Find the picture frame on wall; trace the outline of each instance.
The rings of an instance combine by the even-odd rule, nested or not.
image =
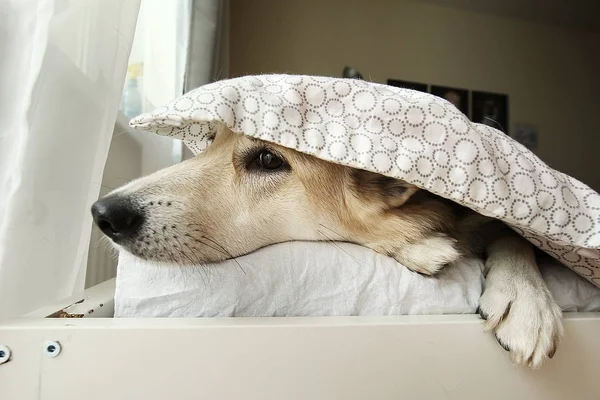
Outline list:
[[[443,86],[436,85],[432,85],[431,88],[430,93],[434,95],[444,99],[448,101],[458,108],[461,112],[470,118],[469,109],[469,91],[465,89]]]
[[[516,141],[520,143],[533,152],[537,151],[538,145],[538,131],[537,127],[530,124],[515,124],[511,130],[511,135]]]
[[[508,126],[509,122],[508,117],[508,95],[504,94],[479,91],[472,91],[472,122],[481,123],[492,127],[502,131],[508,134]]]
[[[392,79],[388,79],[387,81],[387,85],[397,87],[409,89],[423,92],[427,93],[428,91],[428,85],[423,83],[415,82],[400,80]]]

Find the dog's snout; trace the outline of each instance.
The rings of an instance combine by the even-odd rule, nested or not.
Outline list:
[[[113,240],[117,242],[134,237],[138,233],[139,229],[144,221],[144,215],[134,203],[126,197],[118,196],[110,196],[99,200],[94,203],[91,210],[94,221],[101,231]]]

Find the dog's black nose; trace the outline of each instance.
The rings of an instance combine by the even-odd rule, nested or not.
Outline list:
[[[95,222],[101,231],[117,243],[120,241],[134,237],[138,233],[139,229],[144,221],[144,217],[141,211],[125,196],[112,196],[106,197],[95,202],[92,206],[91,210],[93,218]]]

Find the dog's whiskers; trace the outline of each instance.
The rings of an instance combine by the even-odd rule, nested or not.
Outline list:
[[[337,242],[337,241],[330,237],[320,230],[316,231],[326,239],[325,242],[330,244],[337,248],[339,250],[343,252],[347,255],[350,256],[358,265],[359,261],[355,257],[346,250],[341,247]]]
[[[110,258],[114,260],[118,259],[119,252],[113,244],[112,240],[103,234],[96,242],[93,248],[94,250],[106,252]]]
[[[210,248],[222,254],[230,257],[231,255],[220,249],[208,243],[207,243],[196,237],[190,235],[188,236],[197,242],[200,243],[205,246]]]
[[[221,248],[223,252],[229,256],[231,260],[233,260],[245,275],[246,273],[246,272],[241,265],[237,259],[221,245],[219,243],[212,239],[204,235],[202,237],[207,240],[208,240],[212,243]]]
[[[161,246],[159,247],[159,251],[168,253],[170,258],[169,261],[178,264],[183,263],[184,258],[185,259],[189,260],[190,265],[177,265],[178,269],[182,271],[186,283],[191,272],[190,270],[196,271],[202,280],[205,286],[210,286],[210,281],[208,274],[205,278],[205,272],[202,266],[197,265],[186,252],[182,243],[174,234],[173,238],[178,242],[179,246],[176,256],[171,250],[170,247],[163,244],[168,242],[168,238],[164,232],[162,232],[163,241]],[[195,256],[195,252],[186,243],[185,246],[189,249],[193,256]]]
[[[174,263],[178,261],[173,254],[169,248],[163,245],[162,248],[168,252],[172,262],[174,262]]]
[[[201,263],[192,260],[190,267],[201,275],[206,274],[208,281],[209,286],[210,284],[210,274],[211,270]],[[188,243],[186,243],[185,238],[182,246],[182,242],[177,238],[176,239],[182,248],[185,244],[185,247],[189,250],[191,254],[194,258],[198,258],[197,256],[198,252],[201,256],[201,257],[205,259],[207,258],[206,254],[199,249],[195,247],[194,248],[190,247]],[[182,236],[190,238],[197,241],[197,240],[187,233]],[[181,233],[177,228],[175,228],[176,232]],[[185,254],[185,252],[182,253]],[[190,259],[190,257],[187,258]]]
[[[170,257],[171,257],[172,262],[176,263],[180,261],[181,260],[177,257],[175,257],[175,256],[169,247],[163,244],[161,247],[168,252]],[[162,231],[163,243],[168,243],[168,238],[167,238],[165,233],[163,232]]]
[[[334,230],[323,224],[319,223],[320,226],[324,228],[341,238],[342,236],[343,238],[343,236]]]
[[[224,255],[228,257],[227,260],[232,260],[244,274],[247,274],[245,270],[237,259],[221,245],[213,239],[204,235],[200,238],[197,237],[189,233],[186,233],[182,236],[188,237],[193,240]],[[205,253],[201,252],[202,258],[207,258]],[[195,225],[200,225],[198,224],[188,224],[188,226]],[[194,230],[194,232],[199,232],[199,230]],[[181,232],[178,229],[177,232]]]
[[[179,245],[180,250],[179,253],[182,257],[184,257],[189,261],[190,265],[194,265],[195,263],[193,259],[185,252],[183,244],[182,244],[177,235],[173,235],[173,238],[176,240]]]

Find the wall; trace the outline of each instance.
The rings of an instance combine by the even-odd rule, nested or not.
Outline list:
[[[571,175],[600,191],[600,175],[597,162],[600,137],[596,116],[600,110],[600,84],[597,76],[600,71],[600,34],[410,1],[360,0],[231,0],[230,72],[232,76],[255,73],[282,72],[340,76],[344,65],[356,66],[369,80],[385,83],[387,77],[510,94],[509,124],[522,123],[535,125],[539,131],[538,155],[553,167]]]

